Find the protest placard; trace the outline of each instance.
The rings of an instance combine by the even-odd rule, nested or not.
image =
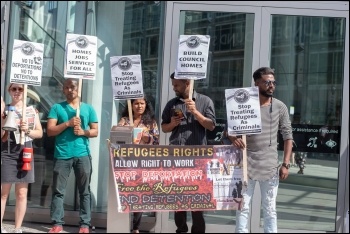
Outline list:
[[[143,97],[143,87],[142,76],[141,59],[140,55],[131,55],[127,56],[115,56],[110,58],[111,68],[111,73],[113,92],[114,100],[134,98],[139,98]]]
[[[121,212],[152,211],[175,211],[232,210],[239,209],[242,201],[242,190],[243,168],[242,151],[232,146],[212,146],[196,145],[186,146],[138,145],[128,144],[118,145],[110,144],[110,153],[111,165],[117,187],[116,192],[120,207],[115,207]]]
[[[96,68],[97,46],[97,37],[93,36],[85,35],[73,34],[67,33],[66,38],[66,50],[64,66],[64,78],[73,78],[94,80],[96,76]]]
[[[245,88],[227,89],[225,91],[227,117],[228,131],[228,135],[256,134],[260,134],[262,129],[261,124],[261,120],[260,107],[258,87],[249,87]]]
[[[43,57],[44,45],[41,43],[37,43],[25,41],[18,40],[14,39],[13,50],[11,66],[10,83],[27,84],[37,86],[41,86],[41,81],[43,61]]]
[[[180,35],[179,42],[177,64],[175,71],[175,78],[182,79],[202,79],[206,78],[207,68],[209,49],[210,40],[210,36],[206,35]]]

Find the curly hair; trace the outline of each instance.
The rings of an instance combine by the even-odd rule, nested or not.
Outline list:
[[[148,100],[146,96],[144,95],[143,99],[145,100],[146,105],[144,113],[142,115],[142,120],[144,124],[149,125],[147,124],[152,124],[155,119],[155,114],[152,105]],[[121,117],[129,117],[129,113],[128,106],[125,106],[124,111],[123,109]],[[131,104],[133,104],[137,99],[131,99]],[[139,99],[141,99],[140,97]]]

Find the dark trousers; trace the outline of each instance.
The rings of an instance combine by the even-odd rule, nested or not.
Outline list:
[[[192,217],[192,222],[191,233],[205,233],[205,222],[202,211],[191,211]],[[187,212],[185,211],[179,211],[175,212],[175,223],[177,227],[176,233],[184,233],[188,232],[187,219]]]
[[[75,157],[68,159],[53,159],[54,164],[53,173],[52,198],[50,212],[51,218],[53,225],[64,225],[64,198],[66,191],[67,183],[72,167],[76,178],[80,201],[80,207],[79,211],[80,221],[79,223],[81,227],[90,227],[91,217],[91,197],[90,184],[92,171],[91,156],[86,156],[82,157]]]
[[[134,212],[133,215],[133,230],[139,230],[139,227],[141,222],[142,214],[144,212]]]

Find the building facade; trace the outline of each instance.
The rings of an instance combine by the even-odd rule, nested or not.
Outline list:
[[[111,127],[116,124],[126,102],[113,100],[111,81],[110,56],[141,54],[144,93],[151,98],[158,120],[167,101],[174,97],[169,75],[175,70],[179,35],[210,35],[210,41],[207,79],[195,81],[195,90],[211,97],[214,102],[218,119],[222,122],[226,120],[225,89],[252,86],[252,74],[259,66],[275,67],[277,86],[275,97],[283,101],[289,108],[296,144],[292,151],[295,156],[306,158],[303,174],[299,172],[298,164],[293,161],[289,180],[281,182],[277,203],[279,230],[311,232],[343,232],[349,205],[349,68],[349,16],[349,3],[345,1],[322,1],[316,2],[288,1],[280,2],[270,1],[252,2],[219,1],[8,1],[1,1],[1,57],[6,61],[6,70],[1,83],[1,93],[8,102],[9,98],[5,88],[10,78],[13,41],[17,39],[44,44],[44,63],[41,86],[27,86],[41,98],[28,98],[28,104],[33,105],[39,110],[45,136],[35,142],[35,170],[36,182],[29,187],[27,221],[49,222],[49,207],[51,199],[52,166],[54,139],[47,136],[45,131],[48,112],[52,104],[64,100],[62,89],[66,33],[92,35],[98,37],[97,78],[93,81],[83,81],[82,94],[83,101],[92,104],[98,112],[100,135],[91,141],[92,157],[94,168],[91,185],[93,197],[93,226],[107,227],[109,160],[106,143]],[[172,212],[144,213],[142,229],[157,232],[173,232],[175,228]],[[235,211],[205,212],[208,232],[233,232],[235,223]],[[68,224],[78,224],[78,197],[73,174],[68,184],[65,202],[66,215],[65,220]],[[261,232],[262,214],[252,211],[250,228],[252,232]],[[11,193],[5,218],[13,219],[14,194]],[[260,194],[255,192],[253,206],[255,211],[260,209]],[[161,133],[161,144],[167,144],[169,135]],[[220,136],[219,132],[214,134],[213,139]]]

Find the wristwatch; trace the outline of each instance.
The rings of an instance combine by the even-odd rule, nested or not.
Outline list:
[[[284,168],[289,169],[290,168],[290,164],[282,163],[283,164],[280,166],[286,167]]]

